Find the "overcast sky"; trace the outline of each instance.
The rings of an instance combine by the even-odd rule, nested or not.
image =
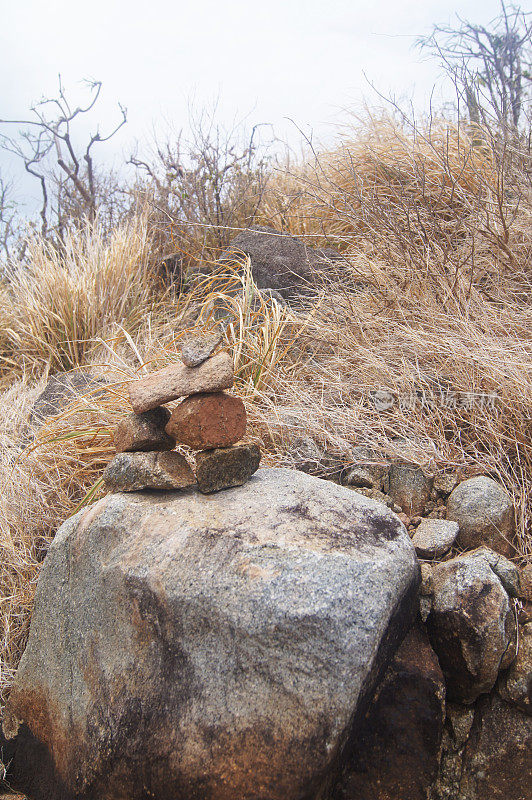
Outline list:
[[[435,83],[438,97],[444,93],[436,64],[426,61],[413,46],[416,37],[429,32],[433,23],[451,22],[457,13],[472,21],[487,22],[498,13],[499,0],[266,0],[172,0],[89,0],[0,0],[0,118],[24,116],[29,105],[45,95],[54,96],[59,71],[67,88],[80,92],[79,81],[86,77],[101,80],[104,85],[99,114],[103,130],[116,119],[116,103],[119,99],[128,109],[128,125],[107,148],[108,159],[129,151],[133,139],[147,140],[154,132],[164,137],[168,127],[187,127],[187,107],[192,100],[197,108],[210,105],[219,97],[218,116],[225,125],[246,117],[250,126],[260,121],[273,124],[277,133],[295,143],[297,132],[290,119],[319,140],[329,140],[344,108],[360,104],[363,94],[372,102],[372,94],[364,75],[384,93],[413,98],[418,108],[423,107]],[[0,154],[0,170],[16,176],[16,166]]]

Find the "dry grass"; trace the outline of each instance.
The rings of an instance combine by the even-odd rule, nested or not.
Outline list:
[[[0,299],[0,375],[10,378],[29,372],[38,374],[47,368],[53,371],[67,370],[83,364],[95,338],[107,333],[111,325],[119,323],[132,330],[137,330],[145,316],[153,308],[155,300],[155,277],[152,271],[151,239],[145,218],[139,217],[130,224],[118,229],[106,241],[98,224],[88,225],[81,231],[70,231],[61,250],[37,237],[28,241],[28,264],[14,264],[9,280],[2,285]]]
[[[215,272],[184,296],[156,300],[149,272],[149,238],[141,220],[105,245],[92,232],[67,261],[52,258],[38,244],[32,273],[17,276],[1,306],[4,351],[22,378],[0,398],[4,428],[2,436],[0,540],[2,601],[0,616],[2,647],[0,687],[5,695],[24,644],[36,580],[45,549],[58,526],[84,500],[97,496],[102,465],[112,456],[112,428],[128,410],[125,386],[135,375],[175,360],[184,331],[209,328],[220,316],[226,321],[226,343],[235,356],[237,391],[247,402],[251,435],[261,439],[265,463],[297,466],[312,443],[317,474],[335,474],[352,460],[354,445],[371,445],[378,456],[404,456],[427,467],[485,471],[497,477],[515,497],[520,560],[532,558],[532,521],[527,503],[532,487],[532,308],[529,301],[532,245],[532,210],[525,185],[508,189],[502,180],[499,155],[485,146],[479,148],[458,129],[408,133],[389,121],[378,121],[364,136],[276,181],[262,207],[263,221],[342,247],[346,259],[340,269],[324,277],[315,301],[290,309],[258,294],[246,265],[241,279],[234,271]],[[85,395],[39,430],[34,448],[21,452],[20,441],[36,389],[30,377],[49,367],[88,365],[111,381],[105,392]],[[397,398],[392,410],[378,413],[372,401],[372,391],[383,386]],[[89,281],[89,275],[104,264],[108,291]],[[93,299],[83,302],[82,285]],[[60,299],[53,292],[55,270]]]

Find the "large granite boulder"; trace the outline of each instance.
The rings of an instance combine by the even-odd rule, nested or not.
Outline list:
[[[432,607],[427,620],[428,633],[444,674],[449,698],[460,703],[472,703],[482,694],[491,691],[501,670],[508,668],[516,654],[516,625],[513,607],[506,587],[512,587],[512,564],[486,548],[481,549],[433,566],[432,574],[433,592]]]
[[[344,756],[358,736],[373,691],[413,619],[419,576],[418,561],[403,525],[390,510],[343,487],[288,469],[263,469],[244,486],[209,497],[195,492],[112,494],[67,521],[58,532],[43,565],[28,644],[17,673],[3,722],[4,744],[10,755],[8,782],[35,800],[167,800],[305,800],[326,794],[336,782]]]
[[[311,293],[315,288],[317,274],[327,268],[330,262],[339,258],[338,252],[331,249],[314,249],[297,237],[263,226],[256,226],[240,232],[221,257],[222,262],[237,259],[243,255],[249,257],[254,281],[258,289],[270,289],[280,293],[283,298],[289,299]]]
[[[424,626],[417,622],[403,641],[378,688],[368,713],[366,723],[345,768],[343,779],[334,796],[338,800],[426,800],[428,792],[438,773],[440,751],[445,719],[445,684],[438,660],[430,645]]]

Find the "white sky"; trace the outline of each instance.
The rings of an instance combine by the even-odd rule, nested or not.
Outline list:
[[[193,99],[196,107],[209,106],[219,97],[218,116],[224,125],[246,117],[250,126],[258,121],[272,123],[277,133],[295,142],[298,136],[289,118],[322,141],[332,136],[332,125],[342,119],[341,109],[360,103],[363,95],[373,100],[363,73],[385,94],[414,98],[417,108],[424,108],[431,89],[440,77],[436,64],[426,61],[412,45],[416,37],[429,32],[433,23],[451,22],[457,12],[467,19],[486,23],[498,13],[498,0],[257,0],[130,0],[126,3],[111,0],[0,0],[0,118],[24,116],[29,105],[45,95],[54,96],[59,71],[67,88],[79,91],[78,81],[90,77],[104,82],[99,118],[104,126],[116,118],[114,109],[117,99],[128,107],[128,125],[107,148],[106,158],[129,152],[133,139],[148,140],[154,131],[164,137],[169,124],[175,129],[186,127],[189,102]],[[17,176],[17,165],[0,153],[0,168],[4,174]],[[440,82],[437,96],[444,92]]]

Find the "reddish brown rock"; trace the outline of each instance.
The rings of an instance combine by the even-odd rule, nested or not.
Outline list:
[[[236,486],[242,485],[248,481],[258,468],[260,461],[260,448],[255,444],[243,444],[239,446],[229,448],[212,450],[198,453],[196,457],[196,475],[199,490],[204,493],[209,493]]]
[[[221,392],[196,394],[186,399],[175,408],[169,421],[166,426],[166,432],[179,442],[195,449],[207,449],[229,447],[244,437],[246,430],[246,413],[244,404],[239,398]]]
[[[105,485],[108,490],[116,492],[125,492],[136,491],[148,488],[167,490],[188,488],[195,485],[195,479],[192,471],[184,456],[176,452],[138,452],[134,453],[118,453],[106,468],[103,475]]]
[[[182,363],[176,363],[152,373],[144,378],[132,382],[129,386],[129,397],[132,408],[137,413],[144,412],[171,401],[182,397],[202,392],[215,392],[232,387],[234,380],[234,371],[232,358],[228,353],[222,352],[209,358],[197,367],[188,367]]]
[[[176,444],[175,439],[166,433],[165,426],[170,418],[170,411],[163,406],[140,414],[130,414],[118,424],[114,436],[114,443],[117,452],[160,451],[172,450]]]

